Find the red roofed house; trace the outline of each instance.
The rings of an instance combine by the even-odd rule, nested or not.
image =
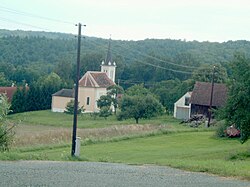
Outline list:
[[[9,102],[13,101],[12,100],[12,98],[17,89],[17,87],[13,87],[15,86],[11,87],[0,87],[0,94],[6,94],[7,97]]]
[[[79,90],[78,94],[79,106],[84,106],[85,112],[97,112],[100,110],[97,106],[97,101],[102,95],[106,95],[107,93],[107,88],[110,86],[115,85],[114,80],[115,82],[115,74],[116,66],[115,62],[112,62],[110,47],[110,41],[107,55],[106,60],[102,62],[101,67],[101,71],[87,71],[84,75],[79,81]],[[52,111],[55,112],[64,112],[67,104],[70,100],[74,100],[74,90],[72,89],[62,89],[52,95]]]
[[[209,112],[210,101],[211,95],[212,84],[207,82],[196,82],[196,83],[193,90],[190,101],[191,105],[191,115],[198,114],[202,114],[206,116],[208,116]],[[227,96],[227,88],[225,84],[222,84],[214,83],[213,95],[212,100],[212,108],[218,108],[224,106],[226,102]]]

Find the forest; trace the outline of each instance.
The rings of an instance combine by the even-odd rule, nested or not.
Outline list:
[[[212,69],[215,64],[216,70],[215,82],[226,82],[231,73],[230,64],[234,59],[234,55],[243,55],[248,58],[250,57],[250,41],[229,41],[221,43],[213,42],[204,42],[166,39],[144,39],[146,40],[134,41],[112,40],[111,43],[112,59],[117,63],[116,83],[126,89],[136,84],[142,84],[158,97],[167,110],[172,111],[174,102],[183,94],[187,91],[192,90],[195,81],[211,81]],[[18,86],[26,84],[32,86],[36,85],[45,86],[46,79],[53,87],[53,82],[58,81],[56,89],[65,88],[73,88],[75,77],[77,38],[71,34],[42,32],[24,31],[17,30],[17,31],[0,30],[0,86],[11,86],[13,83]],[[87,70],[100,70],[101,61],[105,59],[108,48],[108,41],[110,40],[92,37],[83,37],[81,44],[81,58],[80,71],[81,77]],[[55,88],[51,89],[46,89],[56,91]],[[49,106],[49,101],[45,108]]]

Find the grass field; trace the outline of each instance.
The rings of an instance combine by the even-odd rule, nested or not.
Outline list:
[[[128,138],[102,143],[104,142],[99,142],[95,143],[87,142],[87,145],[81,145],[81,157],[77,160],[104,162],[112,162],[132,164],[148,164],[163,165],[193,171],[206,172],[216,174],[223,176],[239,177],[240,178],[250,180],[250,142],[241,145],[238,140],[230,139],[219,139],[214,137],[214,132],[187,132],[183,133],[174,133],[144,136],[137,138]],[[36,147],[16,150],[12,152],[0,155],[0,159],[5,160],[17,159],[34,160],[73,160],[70,157],[70,148],[69,143],[65,145],[48,147]]]
[[[71,115],[63,113],[58,113],[52,112],[49,110],[46,110],[42,111],[38,111],[21,113],[10,115],[9,114],[8,119],[17,123],[29,125],[42,125],[46,126],[63,127],[70,127],[71,129],[73,122],[73,115]],[[124,125],[135,124],[135,120],[134,119],[130,119],[122,121],[117,121],[115,116],[110,116],[106,121],[104,118],[98,117],[95,118],[89,114],[82,114],[78,116],[78,128],[101,128],[110,126],[115,125]],[[139,124],[152,124],[156,125],[163,124],[171,124],[171,125],[180,123],[179,122],[179,121],[170,116],[165,115],[163,116],[158,118],[148,119],[147,120],[143,119],[139,120]]]
[[[135,125],[133,120],[121,121],[116,121],[114,117],[105,120],[98,118],[94,120],[89,116],[84,116],[78,120],[82,128],[78,128],[78,133],[82,138],[81,154],[80,158],[75,159],[70,157],[71,145],[71,123],[69,119],[71,116],[64,114],[52,113],[49,111],[39,111],[39,112],[19,114],[10,116],[9,119],[13,122],[17,122],[21,119],[22,120],[18,128],[16,136],[19,142],[15,146],[10,152],[0,153],[0,160],[59,160],[63,161],[72,160],[125,163],[132,164],[152,164],[169,166],[187,170],[205,172],[226,176],[237,177],[250,180],[250,140],[243,145],[236,139],[229,139],[227,138],[219,139],[214,136],[215,132],[213,129],[200,128],[196,129],[180,125],[178,121],[169,116],[163,116],[159,118],[150,120],[141,120],[141,125]],[[65,122],[63,127],[56,123],[58,119]],[[46,116],[48,116],[47,124],[45,126],[46,120]],[[35,142],[33,145],[31,141]]]

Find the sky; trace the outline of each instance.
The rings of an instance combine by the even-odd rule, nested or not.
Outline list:
[[[78,30],[75,24],[79,23],[87,25],[82,28],[82,35],[106,38],[111,38],[117,40],[142,40],[147,38],[164,39],[172,39],[192,41],[195,40],[199,41],[222,42],[230,40],[250,40],[250,0],[21,0],[0,0],[0,29],[45,31],[77,34]]]

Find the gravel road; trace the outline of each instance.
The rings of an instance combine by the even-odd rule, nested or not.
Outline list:
[[[207,187],[205,186],[214,187],[243,187],[247,186],[250,187],[250,182],[224,178],[201,173],[188,172],[170,168],[169,167],[153,166],[146,165],[142,166],[136,166],[121,164],[105,163],[83,162],[62,162],[40,161],[23,161],[11,162],[0,162],[0,187],[7,187],[37,186],[41,187],[45,186],[58,187],[56,186],[65,187],[84,186],[88,187],[103,186],[110,187],[114,186],[119,187],[139,187],[143,186],[152,187],[164,186],[175,187]]]

